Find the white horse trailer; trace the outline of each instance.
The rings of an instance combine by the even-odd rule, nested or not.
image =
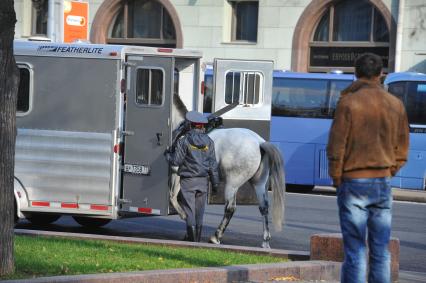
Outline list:
[[[110,45],[80,44],[67,44],[15,41],[14,52],[21,76],[18,98],[17,119],[18,132],[16,144],[15,169],[15,192],[17,216],[38,223],[49,223],[64,215],[72,215],[81,225],[96,226],[103,225],[111,219],[142,215],[167,215],[173,212],[169,204],[169,184],[170,168],[162,154],[171,143],[172,131],[181,120],[175,113],[174,104],[177,96],[188,109],[202,111],[201,81],[203,72],[200,65],[201,52],[192,50]],[[226,115],[236,120],[256,119],[256,111],[269,128],[272,79],[272,62],[260,61],[217,60],[217,64],[222,72],[217,74],[218,80],[222,80],[221,86],[226,87],[230,70],[234,79],[236,71],[242,75],[256,72],[258,81],[248,90],[248,79],[240,79],[240,98],[250,93],[257,103],[251,104],[242,102]],[[217,100],[217,107],[229,104],[229,99]],[[232,89],[237,87],[234,81]]]

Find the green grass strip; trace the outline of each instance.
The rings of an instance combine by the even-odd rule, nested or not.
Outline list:
[[[163,269],[206,267],[214,267],[231,265],[282,262],[286,259],[269,256],[256,255],[202,248],[187,248],[142,244],[130,244],[105,241],[85,240],[43,237],[15,236],[15,274],[0,279],[33,278],[43,276],[66,275],[136,271]]]

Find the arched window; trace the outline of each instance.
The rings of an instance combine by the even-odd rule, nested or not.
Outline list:
[[[346,72],[353,72],[353,64],[356,57],[363,53],[368,52],[374,53],[382,57],[384,63],[385,71],[387,71],[389,55],[389,31],[383,16],[376,7],[367,0],[346,0],[342,1],[333,1],[320,19],[312,35],[310,43],[309,71],[316,72],[326,72],[336,68]]]
[[[31,35],[47,35],[47,28],[48,8],[48,1],[46,0],[32,0],[32,28]]]
[[[122,6],[113,20],[108,33],[107,43],[116,44],[143,45],[147,46],[176,47],[176,32],[171,17],[165,8],[156,0],[127,0],[129,1],[124,1]]]

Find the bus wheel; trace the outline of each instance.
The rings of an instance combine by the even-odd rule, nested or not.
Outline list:
[[[313,185],[304,185],[290,184],[286,184],[286,190],[290,192],[301,193],[308,193],[312,192],[315,186]]]
[[[85,227],[92,228],[96,228],[101,227],[107,224],[112,220],[110,219],[97,218],[83,217],[77,216],[73,216],[74,220],[79,224]]]
[[[60,218],[60,215],[54,214],[35,213],[33,213],[29,215],[25,218],[28,220],[33,224],[38,225],[45,225],[50,224],[54,222]]]

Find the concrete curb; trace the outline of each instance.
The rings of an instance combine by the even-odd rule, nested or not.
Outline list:
[[[397,201],[405,201],[422,203],[426,203],[426,191],[422,190],[417,190],[399,189],[393,188],[392,191],[393,199]],[[316,192],[330,194],[335,194],[336,190],[334,187],[326,187],[318,186],[320,187],[315,187],[313,191]]]
[[[288,278],[295,280],[310,280],[337,281],[339,278],[341,264],[336,262],[326,261],[307,261],[309,258],[309,252],[274,249],[266,249],[240,246],[222,245],[218,245],[203,243],[195,243],[179,241],[149,239],[111,236],[84,234],[16,229],[14,234],[19,235],[49,237],[62,237],[78,239],[106,240],[126,243],[163,245],[172,246],[202,248],[206,248],[274,256],[294,260],[290,262],[267,264],[256,264],[216,267],[184,269],[157,270],[136,272],[81,275],[43,277],[29,280],[33,282],[114,282],[120,283],[131,282],[156,282],[160,283],[171,282],[249,282],[264,282],[276,279]],[[28,278],[23,280],[11,280],[3,282],[28,282]]]
[[[422,203],[426,203],[426,191],[412,191],[408,192],[405,190],[397,189],[393,189],[393,196],[394,200],[405,201]]]
[[[229,282],[264,282],[287,277],[292,281],[297,280],[316,280],[327,281],[331,280],[335,281],[339,278],[340,270],[340,263],[333,262],[319,261],[297,262],[267,264],[257,265],[258,264],[246,265],[239,265],[214,268],[179,269],[146,271],[140,272],[117,273],[65,276],[43,277],[30,280],[34,283],[71,282],[81,282],[96,283],[100,282],[117,283],[137,282],[150,283],[167,283],[172,282],[176,283],[199,282],[212,282],[216,283]],[[17,282],[28,282],[28,279],[24,280],[15,280],[3,281],[8,283]]]

